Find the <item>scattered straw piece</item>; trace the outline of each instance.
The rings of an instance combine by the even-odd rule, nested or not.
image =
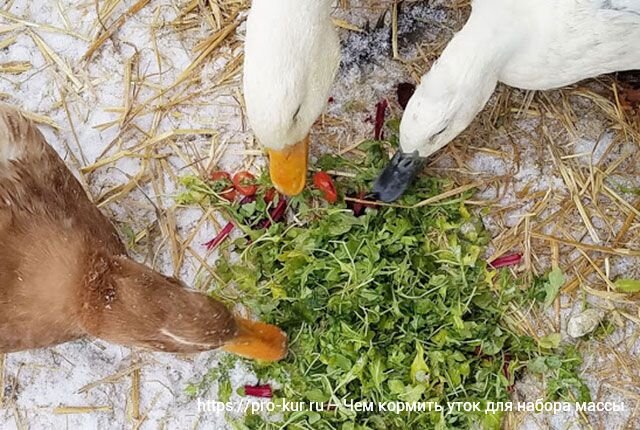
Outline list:
[[[86,414],[98,412],[110,412],[114,409],[110,406],[61,406],[53,409],[53,413],[58,415],[79,414]]]
[[[531,232],[531,237],[548,241],[556,241],[563,244],[573,246],[578,249],[601,252],[606,254],[610,254],[624,256],[633,256],[637,257],[640,256],[640,250],[621,248],[617,248],[595,245],[563,238],[555,237],[535,232]]]
[[[38,34],[30,30],[29,34],[45,59],[50,63],[55,64],[58,68],[73,84],[77,92],[82,88],[82,83],[74,74],[68,64],[60,58],[58,54],[50,48]]]
[[[133,372],[142,368],[145,363],[136,363],[114,374],[88,384],[84,386],[77,391],[78,394],[83,394],[103,384],[109,383],[113,383],[125,377]]]
[[[15,74],[20,74],[25,72],[31,70],[33,66],[32,66],[31,62],[27,61],[10,61],[12,62],[0,63],[0,73]]]
[[[103,43],[117,31],[129,18],[137,13],[145,7],[151,0],[139,0],[114,22],[111,26],[100,33],[94,40],[89,47],[83,58],[84,61],[90,60],[94,53],[101,47]]]

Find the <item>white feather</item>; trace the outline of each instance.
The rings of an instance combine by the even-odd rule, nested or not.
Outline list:
[[[425,76],[409,103],[401,124],[401,147],[404,152],[418,151],[422,157],[428,156],[451,141],[470,124],[489,99],[498,81],[521,89],[542,90],[561,87],[588,78],[611,72],[640,68],[640,0],[474,0],[471,17],[463,29],[454,37],[441,56]]]
[[[265,146],[272,149],[281,149],[305,139],[313,124],[324,110],[339,62],[340,54],[339,40],[330,15],[332,2],[328,0],[254,0],[248,17],[245,47],[244,80],[244,93],[249,122],[259,141]]]

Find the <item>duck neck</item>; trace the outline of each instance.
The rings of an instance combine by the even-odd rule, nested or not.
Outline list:
[[[291,28],[302,28],[301,26],[308,30],[313,22],[323,22],[331,20],[331,13],[333,0],[280,0],[276,1],[270,0],[252,0],[251,13],[273,21],[281,20],[285,20],[287,25]]]
[[[238,334],[231,312],[221,303],[207,296],[186,288],[177,280],[167,277],[123,256],[98,255],[84,281],[82,303],[80,309],[80,323],[85,332],[89,335],[122,345],[142,347],[158,351],[175,352],[195,352],[217,348]]]

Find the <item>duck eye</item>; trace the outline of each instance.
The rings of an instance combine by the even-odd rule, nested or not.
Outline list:
[[[434,134],[433,135],[432,137],[436,137],[440,135],[445,131],[446,131],[447,127],[446,124],[441,130]]]
[[[300,104],[297,108],[294,114],[292,119],[294,122],[297,121],[298,116],[301,110],[302,104]]]

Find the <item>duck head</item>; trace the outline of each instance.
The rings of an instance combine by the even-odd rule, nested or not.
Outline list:
[[[164,352],[185,353],[203,351],[219,348],[248,358],[266,361],[275,361],[283,358],[287,351],[287,337],[281,330],[274,326],[234,316],[224,304],[208,296],[187,288],[175,278],[165,276],[125,257],[97,258],[85,278],[86,283],[83,289],[80,324],[88,334],[114,343]]]
[[[400,147],[374,183],[373,193],[382,201],[391,202],[401,197],[421,171],[427,157],[443,147],[457,135],[454,125],[458,111],[454,100],[447,94],[442,92],[440,88],[432,88],[424,82],[416,90],[408,103],[400,125]],[[425,81],[430,80],[427,75]]]
[[[473,68],[465,63],[466,58],[459,54],[455,38],[428,74],[425,75],[408,103],[400,124],[400,148],[374,183],[373,193],[382,201],[389,202],[396,200],[406,191],[422,168],[427,157],[431,155],[455,139],[473,120],[477,114],[484,106],[493,92],[497,83],[494,73],[474,74]]]
[[[305,186],[310,130],[326,106],[330,90],[339,64],[340,54],[339,40],[330,16],[332,0],[253,0],[247,22],[244,69],[244,95],[248,120],[258,140],[267,150],[270,161],[270,174],[275,187],[284,194],[291,196],[299,194]]]

